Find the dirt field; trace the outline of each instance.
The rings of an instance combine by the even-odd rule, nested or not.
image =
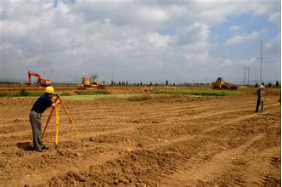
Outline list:
[[[250,95],[246,96],[200,97],[185,96],[145,101],[110,101],[106,100],[88,101],[65,101],[67,106],[82,137],[82,142],[78,141],[72,132],[66,116],[61,110],[61,123],[58,150],[54,145],[55,139],[54,116],[51,121],[44,142],[50,148],[46,152],[39,153],[32,151],[32,141],[30,124],[28,118],[30,109],[36,98],[0,98],[0,186],[59,186],[79,185],[88,186],[281,186],[281,114],[277,96],[267,96],[265,102],[265,111],[261,113],[254,113],[256,97]],[[50,111],[50,109],[43,114],[43,128]]]

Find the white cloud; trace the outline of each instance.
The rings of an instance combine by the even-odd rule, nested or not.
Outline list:
[[[0,46],[0,50],[3,51],[7,51],[13,49],[13,44],[11,43],[2,43]]]
[[[187,27],[183,26],[183,27],[177,29],[177,34],[176,39],[178,44],[181,45],[185,45],[198,42],[207,41],[207,40],[209,36],[209,28],[206,24],[200,23],[195,23]]]
[[[235,32],[238,32],[242,30],[242,27],[238,25],[234,25],[230,27],[229,30],[229,31],[237,33]]]
[[[276,23],[281,23],[281,12],[276,12],[274,13],[269,15],[268,20],[269,22]]]
[[[138,12],[138,16],[142,19],[146,20],[144,21],[155,22],[163,22],[167,20],[168,18],[168,16],[166,12],[165,11],[158,8],[144,7],[145,8],[140,8]]]
[[[226,41],[225,41],[224,45],[236,45],[244,42],[251,41],[258,38],[259,36],[258,32],[253,32],[249,34],[237,35],[231,38]]]
[[[156,48],[164,47],[167,46],[172,39],[172,37],[168,35],[165,35],[163,36],[157,33],[152,33],[154,34],[149,34],[149,41],[154,44]]]
[[[119,0],[113,1],[77,1],[73,4],[60,1],[55,9],[53,0],[21,1],[12,1],[4,0],[0,3],[6,8],[0,7],[0,29],[1,34],[0,49],[0,77],[17,76],[26,78],[26,73],[21,73],[31,69],[37,70],[53,76],[55,80],[68,81],[70,76],[74,80],[80,81],[80,77],[91,72],[97,72],[101,79],[110,80],[113,72],[116,78],[121,78],[134,80],[138,73],[149,75],[140,78],[155,79],[162,79],[161,73],[166,72],[167,76],[175,76],[188,71],[191,76],[200,76],[200,72],[192,69],[196,68],[219,67],[223,60],[215,57],[210,54],[211,45],[210,40],[211,28],[225,22],[232,16],[237,16],[247,13],[254,13],[254,20],[256,15],[264,14],[268,17],[268,21],[276,25],[277,20],[280,19],[280,11],[273,4],[250,2],[247,7],[245,1],[232,3],[225,1],[184,1],[180,0],[170,1],[129,1]],[[257,32],[246,34],[237,33],[242,30],[239,25],[234,25],[229,29],[237,35],[225,42],[226,49],[232,45],[255,40],[261,35]],[[65,73],[58,73],[57,67],[58,63],[65,68]],[[266,47],[273,49],[276,44],[270,40]],[[159,30],[173,30],[173,32],[162,35]],[[160,76],[154,77],[157,71]],[[16,72],[11,75],[7,72]]]

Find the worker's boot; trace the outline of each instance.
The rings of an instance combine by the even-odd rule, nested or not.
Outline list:
[[[44,150],[48,150],[49,148],[45,145],[43,145],[41,149]]]

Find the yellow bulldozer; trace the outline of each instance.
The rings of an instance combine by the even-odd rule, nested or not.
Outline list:
[[[100,90],[105,89],[105,85],[100,83],[101,82],[97,82],[93,81],[93,78],[91,77],[82,77],[82,81],[81,83],[77,85],[77,89],[81,90],[90,89],[95,89]]]
[[[237,88],[237,85],[236,85],[226,82],[223,81],[222,77],[218,77],[216,81],[217,82],[212,82],[211,85],[212,89],[227,90],[237,90],[238,86]]]

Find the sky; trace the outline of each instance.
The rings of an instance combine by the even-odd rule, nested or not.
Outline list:
[[[226,82],[241,83],[248,77],[244,72],[245,67],[249,67],[249,79],[252,82],[260,79],[261,41],[263,45],[263,72],[262,77],[264,82],[281,80],[281,0],[139,0],[0,0],[0,81],[27,81],[27,71],[33,71],[40,74],[43,78],[50,79],[56,82],[80,82],[82,76],[98,75],[98,81],[121,81],[150,83],[162,83],[167,80],[171,83],[183,83],[210,82],[221,76]]]

